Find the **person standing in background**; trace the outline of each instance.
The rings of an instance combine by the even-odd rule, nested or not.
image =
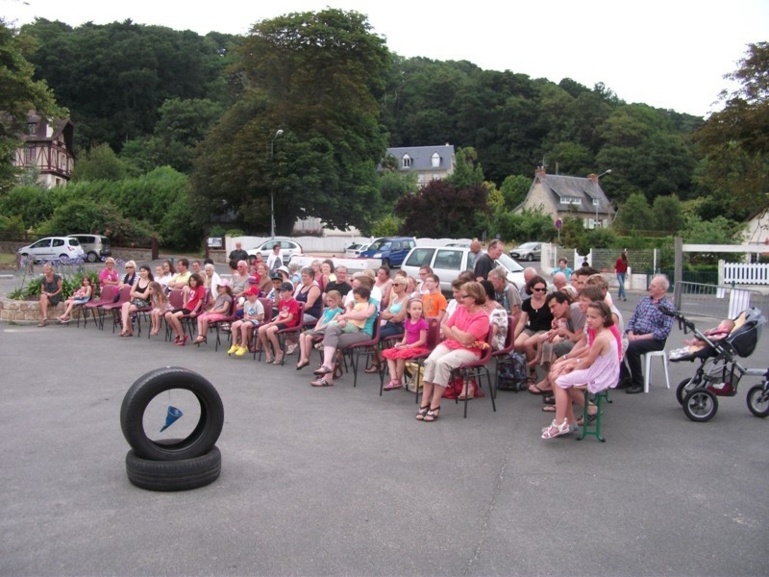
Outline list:
[[[618,292],[618,298],[627,301],[625,290],[625,283],[628,266],[628,260],[627,251],[625,248],[615,262],[614,271],[617,277],[619,287]]]

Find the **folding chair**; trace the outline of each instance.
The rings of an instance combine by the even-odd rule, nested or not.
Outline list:
[[[104,326],[104,318],[108,312],[112,312],[113,318],[112,332],[114,333],[115,327],[120,325],[121,319],[120,312],[123,304],[129,301],[132,287],[131,285],[125,285],[119,289],[118,301],[102,305],[99,309],[99,317],[100,329],[103,330]]]
[[[495,397],[491,390],[492,385],[489,371],[487,365],[492,355],[492,349],[491,345],[493,336],[493,325],[489,330],[486,341],[488,346],[483,350],[480,358],[465,364],[459,366],[452,371],[452,377],[457,373],[461,374],[465,388],[469,387],[470,379],[475,379],[477,386],[481,387],[481,378],[485,373],[490,392],[489,392],[494,412],[496,412]],[[470,395],[466,395],[464,399],[464,418],[467,418],[467,408]],[[455,404],[459,404],[458,396],[455,400]],[[451,378],[450,383],[454,380]]]
[[[440,341],[440,319],[437,317],[427,317],[428,327],[426,347],[429,351],[421,355],[410,358],[409,361],[416,361],[419,369],[421,369],[424,361]],[[418,403],[420,389],[419,384],[415,382],[415,403]],[[380,397],[383,393],[383,383],[384,379],[382,379],[380,390]]]
[[[366,356],[368,360],[375,355],[379,345],[379,336],[381,324],[378,312],[375,317],[374,322],[374,332],[370,339],[356,343],[350,345],[343,350],[343,354],[349,355],[354,375],[354,382],[353,386],[356,387],[357,383],[358,368],[360,363],[360,356]],[[384,372],[381,368],[378,372],[380,380],[380,391],[383,386]]]
[[[92,311],[94,326],[99,327],[99,322],[97,318],[97,314],[100,314],[99,309],[104,305],[112,303],[117,292],[117,286],[113,285],[107,285],[101,289],[101,293],[97,299],[92,298],[92,299],[83,305],[84,321],[84,329],[87,325],[88,311]],[[79,328],[79,319],[78,317],[77,327]]]
[[[182,308],[184,304],[184,300],[183,293],[182,289],[172,289],[168,296],[171,309],[169,310],[177,310]],[[169,341],[171,338],[171,329],[170,325],[166,321],[165,341]]]

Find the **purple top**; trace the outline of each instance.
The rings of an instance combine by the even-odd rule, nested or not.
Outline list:
[[[416,323],[412,323],[408,317],[404,323],[404,330],[406,337],[406,344],[413,344],[419,341],[420,337],[420,332],[423,330],[428,330],[429,326],[427,322],[424,318],[420,318]]]

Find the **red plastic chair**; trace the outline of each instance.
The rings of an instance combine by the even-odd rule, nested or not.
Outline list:
[[[88,315],[88,311],[92,311],[93,321],[95,326],[99,327],[99,322],[97,318],[99,314],[99,309],[104,305],[112,303],[117,292],[117,286],[113,285],[107,285],[101,289],[99,297],[91,300],[83,305],[84,321],[84,329],[87,325]],[[78,319],[77,327],[79,327],[79,317]]]
[[[343,349],[343,353],[349,356],[354,375],[354,381],[353,386],[356,387],[357,383],[358,370],[360,363],[360,357],[364,355],[368,359],[372,358],[377,352],[380,340],[379,336],[381,326],[379,313],[376,313],[374,321],[374,332],[372,336],[369,340],[359,342],[348,346]],[[380,390],[383,386],[384,372],[381,368],[378,372],[380,380]]]
[[[494,331],[493,326],[491,326],[488,333],[486,341],[488,346],[482,352],[481,357],[473,361],[459,366],[452,371],[452,377],[450,380],[450,387],[454,377],[457,373],[462,376],[464,386],[468,387],[471,379],[474,379],[479,389],[481,385],[481,377],[485,374],[489,388],[489,396],[491,400],[494,412],[496,413],[495,396],[491,390],[492,385],[491,382],[490,372],[487,365],[492,356],[492,349],[491,345]],[[467,409],[469,398],[469,394],[464,397],[464,418],[467,418]],[[455,404],[458,404],[459,400],[458,396],[455,400]]]
[[[102,305],[99,309],[99,315],[100,329],[103,330],[104,326],[104,318],[108,312],[112,312],[113,316],[113,321],[112,332],[115,333],[115,327],[119,325],[121,321],[120,311],[123,304],[129,301],[132,287],[131,285],[123,285],[119,291],[118,301]]]
[[[427,317],[428,326],[427,339],[426,344],[427,352],[421,355],[410,358],[409,361],[416,361],[419,368],[421,369],[424,361],[441,340],[440,329],[440,319],[437,317]],[[418,403],[420,389],[418,385],[415,385],[415,403]],[[380,388],[380,396],[383,395],[384,378],[382,381]]]

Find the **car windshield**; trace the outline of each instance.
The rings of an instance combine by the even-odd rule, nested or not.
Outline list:
[[[369,245],[368,249],[366,250],[378,250],[382,248],[387,242],[386,240],[378,240]]]
[[[531,242],[527,242],[519,246],[518,249],[534,249],[536,248],[538,243]]]
[[[523,271],[524,267],[508,256],[503,253],[497,260],[498,263],[505,267],[508,271],[513,272],[518,272]]]

